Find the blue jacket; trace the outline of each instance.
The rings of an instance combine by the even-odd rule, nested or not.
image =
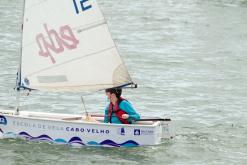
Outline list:
[[[140,119],[140,115],[135,111],[132,105],[128,101],[124,100],[120,102],[119,107],[119,108],[127,113],[130,117],[129,116],[128,120],[131,124],[133,120],[137,120]],[[121,124],[122,124],[121,122],[115,114],[113,111],[112,115],[111,120],[112,123]],[[110,105],[109,103],[105,109],[104,122],[106,123],[110,122],[108,120],[109,104]]]

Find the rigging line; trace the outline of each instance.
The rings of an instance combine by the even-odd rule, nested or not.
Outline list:
[[[83,97],[81,95],[81,99],[84,109],[85,113],[88,118],[89,115],[87,109],[86,109]]]
[[[84,58],[96,55],[102,52],[104,52],[112,49],[116,47],[114,46],[104,49],[101,50],[97,52],[85,55],[85,56],[72,59],[56,65],[54,66],[48,67],[32,73],[28,75],[25,76],[31,76],[40,72],[54,68],[60,66],[64,64],[70,63]]]

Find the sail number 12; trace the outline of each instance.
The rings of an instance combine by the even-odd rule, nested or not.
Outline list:
[[[88,2],[90,0],[73,0],[74,5],[76,13],[77,14],[79,14],[79,10],[77,1],[79,1],[81,8],[82,12],[87,10],[91,8],[92,8],[92,4],[91,6]]]

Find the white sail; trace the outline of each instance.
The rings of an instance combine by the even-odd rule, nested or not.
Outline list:
[[[21,70],[21,78],[22,86],[34,89],[45,90],[94,90],[103,89],[115,86],[119,86],[132,83],[132,81],[124,64],[118,53],[117,49],[113,41],[109,32],[108,27],[102,14],[95,0],[25,0],[25,7],[23,27],[23,32]]]

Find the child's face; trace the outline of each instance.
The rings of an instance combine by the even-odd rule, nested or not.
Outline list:
[[[106,92],[106,94],[109,100],[112,101],[113,97],[114,99],[115,94],[114,93]]]

